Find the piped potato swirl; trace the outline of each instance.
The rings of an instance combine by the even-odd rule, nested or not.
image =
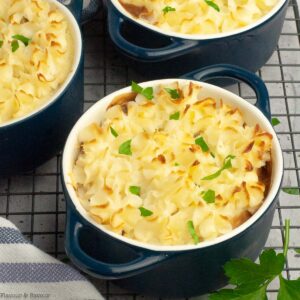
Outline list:
[[[78,137],[79,151],[71,174],[72,184],[83,206],[94,220],[108,229],[126,237],[147,243],[158,245],[185,245],[213,239],[231,231],[252,216],[262,204],[268,191],[271,172],[271,159],[272,135],[262,130],[259,125],[251,126],[246,124],[239,109],[225,103],[221,100],[205,96],[205,89],[194,83],[180,83],[176,81],[170,84],[143,88],[133,82],[132,88],[133,92],[120,95],[112,101],[105,114],[98,124],[93,123],[81,131]]]

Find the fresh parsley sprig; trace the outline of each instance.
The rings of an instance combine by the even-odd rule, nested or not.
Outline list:
[[[208,190],[205,192],[204,191],[202,197],[205,202],[210,203],[214,203],[215,201],[215,191],[210,189]]]
[[[146,217],[153,215],[153,212],[152,211],[147,209],[143,207],[139,207],[139,208],[141,215],[141,216]]]
[[[214,9],[219,12],[220,12],[220,9],[218,5],[214,2],[210,0],[204,0],[206,4]]]
[[[165,90],[168,94],[169,92],[170,97],[175,100],[179,99],[180,97],[180,95],[177,89],[165,88]]]
[[[283,253],[276,253],[274,249],[264,250],[259,257],[259,263],[255,263],[248,258],[234,259],[226,263],[224,267],[225,273],[228,278],[230,283],[236,286],[234,289],[224,289],[210,295],[209,300],[225,300],[229,299],[256,300],[268,300],[266,291],[269,284],[279,276],[280,287],[277,300],[293,300],[300,299],[300,279],[294,280],[288,280],[282,277],[282,273],[287,255],[289,243],[290,220],[285,220],[285,228]]]
[[[15,34],[17,35],[13,35],[12,38],[21,42],[27,47],[29,44],[29,43],[31,40],[30,38],[23,36],[25,35]]]
[[[12,52],[16,52],[19,48],[19,41],[23,43],[26,47],[28,46],[30,41],[31,41],[31,39],[22,35],[18,34],[14,35],[11,37],[14,39],[11,43],[11,46]]]
[[[208,152],[209,150],[209,148],[203,137],[197,137],[199,138],[195,139],[195,144],[196,144],[200,146],[203,152]]]
[[[190,234],[193,239],[195,244],[198,244],[200,242],[199,238],[196,233],[192,219],[191,221],[190,219],[187,223],[187,227]]]
[[[110,127],[110,131],[111,133],[114,137],[118,137],[118,134],[116,130],[112,127]]]
[[[141,190],[142,189],[138,186],[130,186],[129,189],[130,193],[134,194],[135,195],[140,196]]]
[[[173,7],[169,6],[165,6],[162,10],[164,15],[168,13],[169,12],[175,11],[177,10]]]
[[[131,146],[131,140],[128,140],[126,141],[119,146],[119,154],[127,155],[130,156],[132,155]]]
[[[131,86],[132,91],[139,94],[143,95],[147,100],[152,100],[154,98],[153,93],[153,89],[152,87],[148,87],[144,88],[138,84],[136,82],[132,81]]]
[[[282,191],[288,194],[293,195],[300,195],[300,189],[298,188],[289,187],[287,188],[282,188]]]
[[[272,126],[276,126],[280,124],[281,123],[279,119],[274,117],[274,118],[271,119]]]
[[[203,178],[201,179],[204,180],[212,180],[216,178],[221,175],[221,174],[223,171],[232,167],[231,160],[235,158],[236,157],[232,155],[228,155],[224,160],[223,166],[216,172],[210,175]]]
[[[180,116],[180,112],[178,111],[174,113],[169,116],[169,120],[179,120]]]

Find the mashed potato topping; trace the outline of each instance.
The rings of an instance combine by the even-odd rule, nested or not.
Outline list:
[[[32,112],[45,103],[58,89],[66,79],[71,70],[74,58],[73,51],[73,43],[72,36],[69,25],[64,15],[55,5],[43,0],[0,0],[0,111],[0,124],[4,122],[22,117]]]
[[[221,99],[205,98],[205,89],[194,83],[181,84],[174,82],[168,85],[143,88],[133,83],[133,92],[121,95],[113,100],[99,124],[93,123],[80,132],[78,139],[80,149],[71,174],[72,183],[83,206],[94,220],[108,229],[126,237],[151,244],[166,245],[178,245],[196,243],[206,240],[213,239],[230,231],[248,219],[262,204],[268,189],[270,174],[272,135],[260,129],[259,125],[247,126],[239,109],[223,103]]]
[[[144,1],[138,0],[119,0],[124,8],[135,17],[147,23],[151,24],[168,31],[186,34],[208,34],[230,32],[253,23],[267,14],[278,2],[278,0],[200,0],[193,0],[189,1],[183,0],[148,0]]]

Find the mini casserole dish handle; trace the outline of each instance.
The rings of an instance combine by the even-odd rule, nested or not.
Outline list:
[[[69,8],[69,9],[72,13],[76,19],[79,24],[81,20],[82,11],[83,7],[83,0],[60,0],[65,6]]]
[[[139,46],[127,40],[122,34],[121,30],[123,25],[126,21],[124,17],[120,14],[109,0],[107,4],[108,10],[108,29],[111,39],[122,52],[131,56],[139,60],[145,60],[148,62],[157,62],[171,59],[182,55],[189,52],[192,49],[199,46],[199,42],[196,40],[192,40],[178,39],[170,37],[170,44],[166,46],[159,48],[148,48]]]
[[[85,234],[83,229],[97,230],[88,225],[82,223],[76,213],[70,206],[67,213],[67,223],[65,235],[65,249],[68,256],[79,268],[96,277],[111,280],[116,279],[120,279],[133,276],[142,272],[169,258],[173,254],[167,253],[156,252],[145,249],[132,248],[129,246],[135,255],[133,259],[123,263],[108,263],[92,257],[91,255],[87,254],[80,244],[80,236]],[[116,246],[119,252],[122,252],[122,247],[124,247],[124,243],[116,241]],[[101,247],[101,243],[97,246]],[[105,240],[103,240],[104,244]]]
[[[234,65],[226,64],[218,64],[206,67],[199,70],[193,71],[182,76],[182,78],[191,80],[202,81],[206,81],[219,78],[230,78],[238,80],[249,85],[254,91],[256,95],[257,100],[254,105],[261,110],[268,120],[271,120],[270,104],[269,99],[268,91],[262,79],[253,73],[242,68]]]

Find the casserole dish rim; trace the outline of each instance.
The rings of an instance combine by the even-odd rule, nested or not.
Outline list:
[[[241,34],[256,28],[266,22],[274,16],[284,5],[289,0],[281,0],[265,15],[256,21],[250,24],[234,30],[233,31],[217,33],[207,34],[191,34],[181,33],[169,30],[159,28],[159,27],[148,23],[140,19],[135,17],[128,12],[122,5],[118,0],[107,0],[112,2],[115,9],[124,16],[132,21],[137,24],[162,35],[173,38],[177,38],[185,40],[200,41],[219,39],[237,35]]]
[[[68,196],[71,200],[77,212],[89,223],[106,234],[120,241],[136,247],[159,252],[164,252],[187,251],[209,247],[221,243],[237,236],[248,228],[258,220],[268,209],[275,200],[280,188],[283,171],[283,161],[282,152],[278,138],[272,126],[268,120],[260,110],[239,96],[222,88],[203,82],[187,79],[171,78],[169,79],[161,79],[139,83],[143,88],[150,85],[154,87],[158,85],[172,83],[175,81],[182,83],[187,83],[192,82],[203,87],[203,88],[219,94],[221,99],[223,94],[232,99],[231,105],[235,105],[244,110],[252,110],[252,114],[257,115],[257,123],[263,126],[266,130],[272,134],[273,138],[272,147],[273,151],[276,155],[276,160],[272,159],[272,170],[278,170],[272,174],[272,178],[270,187],[268,193],[259,209],[246,221],[229,232],[211,240],[202,241],[196,245],[191,244],[183,245],[157,245],[143,242],[119,235],[111,230],[107,229],[101,224],[98,223],[91,218],[81,204],[73,187],[70,178],[70,174],[74,165],[74,161],[79,150],[79,145],[77,138],[79,131],[94,122],[95,118],[100,121],[101,117],[105,112],[107,107],[115,97],[127,92],[131,91],[131,87],[126,87],[116,91],[104,97],[97,102],[84,113],[74,126],[69,135],[62,155],[62,175]],[[224,103],[228,103],[225,99]]]
[[[72,35],[74,52],[73,57],[73,61],[71,65],[69,74],[60,86],[51,97],[48,98],[43,104],[32,111],[30,113],[23,116],[15,119],[11,119],[0,124],[0,130],[16,125],[20,125],[29,119],[33,118],[40,113],[45,110],[54,103],[66,92],[73,80],[76,75],[81,62],[83,46],[82,38],[82,34],[78,23],[75,17],[68,7],[67,7],[62,3],[58,1],[54,0],[45,0],[48,2],[55,5],[63,14],[66,18]]]

